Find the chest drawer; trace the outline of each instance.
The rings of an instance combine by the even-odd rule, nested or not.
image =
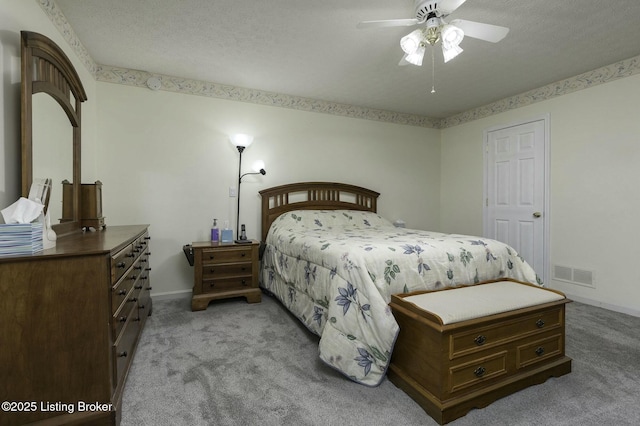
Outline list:
[[[551,329],[560,327],[563,320],[562,313],[562,309],[560,307],[548,310],[545,310],[520,318],[498,322],[492,325],[474,328],[463,332],[454,332],[450,337],[450,359],[454,359],[458,357],[500,345],[513,340],[545,332]]]

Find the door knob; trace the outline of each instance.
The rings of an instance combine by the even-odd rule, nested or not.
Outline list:
[[[533,215],[533,217],[537,218],[541,217],[542,213],[541,215],[541,212],[534,212]]]

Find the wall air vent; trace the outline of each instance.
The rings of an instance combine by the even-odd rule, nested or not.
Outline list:
[[[553,270],[553,279],[561,281],[588,287],[595,288],[594,272],[588,270],[558,265],[554,265]]]

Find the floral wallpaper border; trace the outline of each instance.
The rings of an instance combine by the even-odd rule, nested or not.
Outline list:
[[[507,98],[442,119],[337,103],[216,83],[155,74],[144,71],[128,69],[96,64],[73,30],[54,0],[36,0],[88,70],[98,81],[144,87],[149,77],[157,77],[162,83],[161,90],[278,107],[337,115],[341,116],[437,129],[455,126],[528,105],[640,73],[640,56],[634,57]]]

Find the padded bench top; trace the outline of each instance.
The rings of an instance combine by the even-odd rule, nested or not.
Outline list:
[[[464,287],[459,287],[440,291],[430,292],[404,297],[404,301],[412,303],[422,309],[430,312],[441,318],[443,324],[449,324],[523,308],[565,299],[564,295],[555,292],[541,287],[527,285],[511,281],[495,282]]]

